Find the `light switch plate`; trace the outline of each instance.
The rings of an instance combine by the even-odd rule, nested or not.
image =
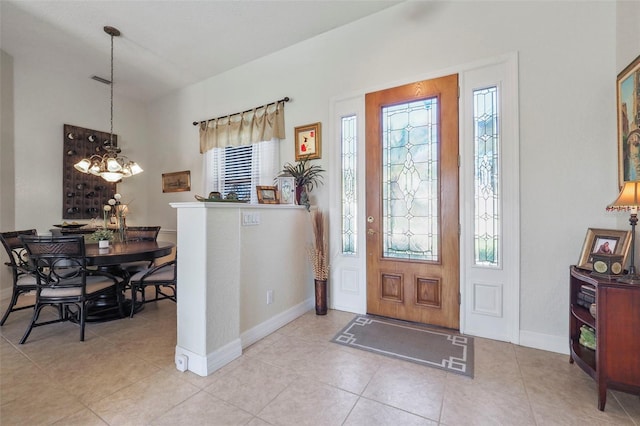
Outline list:
[[[243,211],[242,214],[242,225],[245,226],[252,226],[259,225],[260,223],[260,216],[259,212],[255,211]]]

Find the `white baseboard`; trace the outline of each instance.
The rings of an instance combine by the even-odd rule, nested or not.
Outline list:
[[[187,369],[192,372],[201,376],[207,376],[231,362],[242,354],[242,349],[247,347],[272,333],[278,329],[299,317],[313,308],[315,301],[311,298],[275,316],[253,328],[245,332],[237,339],[217,350],[204,356],[196,354],[179,346],[176,346],[175,353],[176,357],[181,356],[187,356]]]
[[[181,356],[183,355],[187,357],[188,370],[192,372],[201,376],[207,376],[207,360],[205,356],[198,355],[190,351],[179,346],[176,346],[175,351],[175,357]]]
[[[283,326],[294,320],[312,309],[315,303],[313,298],[311,298],[279,314],[256,326],[242,333],[240,337],[243,349],[267,336]]]
[[[187,370],[204,377],[209,375],[231,362],[242,354],[242,349],[239,338],[235,340],[215,351],[204,356],[199,355],[178,346],[176,346],[175,357],[183,355],[187,357]]]
[[[562,336],[552,335],[520,330],[520,345],[533,348],[569,355],[569,340],[568,336]]]

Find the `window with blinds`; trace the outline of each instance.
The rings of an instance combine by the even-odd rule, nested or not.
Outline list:
[[[241,146],[239,147],[224,147],[224,153],[225,173],[222,181],[221,192],[226,195],[230,193],[236,193],[239,199],[249,199],[251,195],[251,170],[252,150],[252,146]]]
[[[206,164],[205,168],[206,178],[206,187],[207,193],[214,191],[220,192],[223,198],[227,198],[230,193],[235,193],[240,200],[248,200],[252,203],[257,203],[257,195],[254,187],[261,185],[273,185],[274,179],[280,170],[279,163],[279,140],[274,140],[233,147],[214,148],[205,153]]]

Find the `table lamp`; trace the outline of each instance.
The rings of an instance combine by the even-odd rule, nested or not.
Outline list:
[[[620,278],[618,281],[627,283],[640,284],[640,276],[636,274],[635,265],[635,227],[638,222],[638,207],[640,207],[640,181],[627,181],[624,185],[617,198],[614,202],[607,206],[607,211],[629,211],[630,215],[629,222],[631,226],[631,257],[628,275]]]

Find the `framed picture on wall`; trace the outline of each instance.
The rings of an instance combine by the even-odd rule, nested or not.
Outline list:
[[[305,158],[310,159],[321,159],[321,123],[319,122],[307,125],[295,127],[294,135],[295,139],[295,160],[299,161]]]
[[[616,230],[589,228],[586,235],[580,257],[577,266],[582,269],[593,270],[593,260],[592,258],[594,254],[614,254],[623,256],[623,260],[622,264],[625,266],[631,243],[631,231]]]
[[[622,187],[626,181],[640,180],[640,55],[635,60],[624,69],[617,77],[617,116],[618,128],[619,186]]]
[[[182,172],[164,173],[162,175],[162,189],[163,193],[172,192],[177,192],[190,191],[190,171],[180,171]]]

